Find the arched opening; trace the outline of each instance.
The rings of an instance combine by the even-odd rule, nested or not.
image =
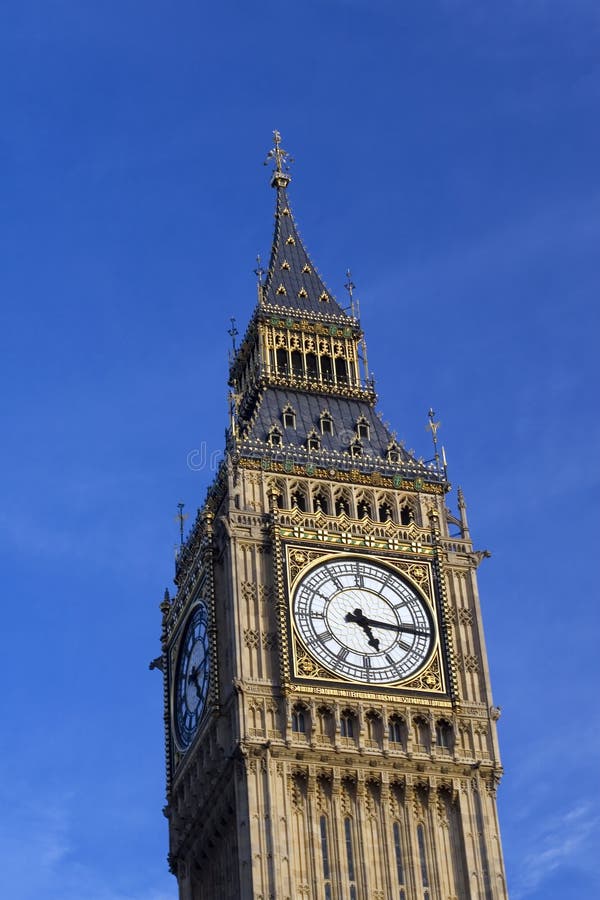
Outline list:
[[[281,373],[287,374],[289,365],[288,362],[288,351],[284,348],[280,348],[276,350],[277,370]]]
[[[428,722],[422,717],[418,716],[413,719],[413,736],[415,749],[422,752],[429,752],[430,748],[430,730]]]
[[[336,380],[341,383],[347,383],[348,378],[347,373],[347,368],[345,359],[338,357],[335,361],[335,366]]]
[[[372,513],[371,506],[367,500],[364,499],[359,502],[358,507],[358,514],[359,518],[371,517]]]
[[[407,730],[405,721],[399,715],[393,715],[389,720],[389,727],[388,736],[391,744],[397,745],[396,749],[403,748],[405,750],[406,746]]]
[[[292,708],[291,720],[292,732],[302,734],[307,734],[307,723],[308,713],[305,707],[301,704],[297,704]]]
[[[340,733],[341,737],[349,739],[355,739],[358,734],[358,722],[355,713],[351,710],[344,710],[340,717]]]
[[[385,522],[393,519],[392,513],[392,509],[391,504],[387,501],[383,501],[379,506],[378,512],[380,521]]]
[[[307,353],[305,358],[306,362],[306,371],[308,378],[313,379],[318,379],[318,373],[317,358],[314,353]]]
[[[453,747],[454,737],[452,724],[445,719],[441,719],[436,722],[436,741],[438,748],[451,751]]]
[[[302,356],[301,352],[297,350],[292,350],[291,356],[292,374],[298,377],[302,377],[303,373],[303,365]]]
[[[329,512],[329,502],[327,496],[322,492],[317,492],[314,496],[314,512],[322,511],[326,516]]]
[[[291,494],[291,500],[292,508],[296,507],[302,512],[306,512],[307,508],[307,500],[305,492],[300,488],[295,488]]]
[[[327,356],[321,356],[321,373],[323,381],[333,381],[333,372],[332,361],[331,357]]]

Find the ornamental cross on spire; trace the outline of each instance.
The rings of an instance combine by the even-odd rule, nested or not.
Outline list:
[[[272,185],[277,187],[281,186],[286,187],[291,178],[289,171],[290,164],[294,162],[293,158],[281,145],[281,135],[278,130],[274,130],[273,135],[275,146],[269,151],[263,165],[267,165],[271,159],[275,164],[275,168],[273,172]]]

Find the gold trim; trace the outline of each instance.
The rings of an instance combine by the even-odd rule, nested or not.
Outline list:
[[[352,558],[374,561],[397,572],[410,583],[426,604],[435,625],[435,638],[431,652],[422,669],[406,680],[381,686],[387,691],[419,693],[438,693],[447,697],[447,690],[442,661],[441,632],[442,619],[437,606],[432,561],[421,559],[399,559],[395,556],[383,555],[377,553],[329,552],[325,550],[311,550],[301,545],[283,542],[281,557],[287,574],[287,585],[282,586],[286,599],[287,615],[286,631],[291,652],[291,660],[286,660],[289,676],[285,680],[288,689],[297,690],[296,679],[336,683],[341,686],[348,683],[348,690],[360,691],[359,696],[364,696],[363,690],[372,690],[372,686],[349,680],[345,682],[343,677],[328,670],[312,656],[297,633],[293,615],[293,597],[301,580],[315,567],[331,559]]]

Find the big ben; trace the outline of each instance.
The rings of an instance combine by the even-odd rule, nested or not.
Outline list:
[[[275,199],[275,230],[268,269],[258,269],[258,301],[230,366],[230,419],[223,462],[176,561],[176,595],[161,604],[170,863],[182,900],[496,900],[507,897],[495,796],[502,772],[495,730],[499,712],[492,699],[476,576],[483,554],[473,548],[461,491],[453,514],[446,464],[437,452],[429,463],[415,457],[382,420],[367,363],[365,340],[349,280],[349,307],[340,304],[326,286],[303,244],[290,206],[288,156],[277,133],[269,155]]]

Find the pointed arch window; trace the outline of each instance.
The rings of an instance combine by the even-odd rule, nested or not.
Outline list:
[[[400,513],[400,518],[401,524],[406,525],[410,524],[414,519],[411,507],[407,504],[402,506]]]
[[[306,363],[306,369],[307,377],[311,379],[318,379],[318,369],[317,358],[316,354],[312,352],[308,352],[305,357]]]
[[[291,498],[292,508],[297,508],[302,512],[306,512],[307,506],[307,500],[305,491],[301,488],[295,488],[291,494]]]
[[[358,731],[356,715],[350,710],[344,710],[341,715],[340,720],[340,733],[341,737],[349,739],[354,739]]]
[[[357,421],[356,425],[356,429],[357,437],[361,439],[369,440],[370,436],[370,426],[367,420],[363,415]]]
[[[372,514],[371,507],[369,503],[365,498],[359,502],[357,509],[359,518],[372,518]]]
[[[331,740],[334,736],[334,718],[332,710],[326,706],[320,706],[317,710],[316,724],[319,737],[324,740]]]
[[[293,376],[294,375],[298,377],[303,377],[303,360],[302,353],[298,350],[292,350],[291,355],[291,362]]]
[[[333,372],[332,361],[331,357],[327,355],[323,355],[320,360],[321,368],[321,374],[324,381],[333,381]]]
[[[379,520],[383,522],[389,521],[393,521],[392,508],[390,502],[385,499],[379,506]]]
[[[333,434],[333,419],[331,415],[328,411],[322,411],[320,418],[320,423],[321,433],[331,435]]]
[[[348,496],[344,494],[337,496],[335,503],[335,514],[338,515],[344,514],[349,515],[350,513],[350,502]]]
[[[305,707],[300,704],[296,704],[292,710],[291,722],[292,728],[292,732],[296,733],[305,734],[307,730],[306,724],[307,714]]]
[[[278,426],[274,425],[269,431],[268,440],[271,446],[276,447],[282,446],[282,434],[281,430]]]
[[[327,498],[325,494],[321,491],[314,495],[314,508],[315,512],[323,512],[326,516],[329,511],[329,503]]]
[[[383,722],[379,712],[372,710],[366,714],[366,724],[367,740],[372,743],[368,746],[381,745],[383,733]]]
[[[345,383],[348,381],[348,377],[346,360],[340,357],[335,359],[335,366],[336,380],[340,383]]]
[[[314,429],[308,434],[307,441],[307,449],[310,451],[318,451],[321,447],[321,440],[319,435]]]
[[[426,719],[420,716],[416,716],[413,720],[413,738],[414,736],[415,750],[429,752],[430,748],[430,729],[429,724]]]
[[[283,348],[279,348],[276,352],[276,362],[278,371],[282,373],[287,373],[289,365],[288,358],[288,353],[287,349]]]
[[[349,450],[350,454],[352,458],[360,458],[363,454],[363,446],[360,438],[356,437],[350,445]]]
[[[296,414],[292,406],[288,404],[284,409],[282,415],[283,424],[285,428],[296,428]]]
[[[403,746],[404,748],[406,735],[406,724],[400,716],[394,715],[389,719],[389,741],[394,744]]]
[[[438,748],[448,751],[452,750],[453,738],[453,729],[451,724],[447,720],[441,719],[436,722],[436,741]]]
[[[391,441],[388,446],[386,450],[386,457],[388,462],[393,463],[399,463],[401,460],[401,456],[400,449],[396,441]]]

